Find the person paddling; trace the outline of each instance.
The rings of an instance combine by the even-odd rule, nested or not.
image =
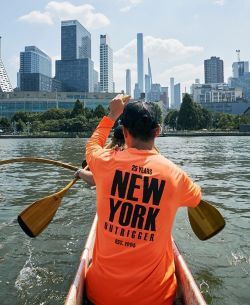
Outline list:
[[[105,148],[108,149],[122,150],[124,149],[125,141],[121,125],[118,125],[114,130],[113,136],[110,142]],[[74,176],[81,179],[91,186],[95,186],[95,183],[92,172],[84,165],[81,166],[85,168],[80,168],[75,172]],[[86,161],[83,161],[83,165],[85,162]]]
[[[117,95],[109,104],[110,113],[102,119],[86,145],[86,160],[93,175],[96,186],[97,206],[97,214],[98,218],[95,244],[92,262],[86,276],[86,290],[88,298],[94,305],[168,305],[173,304],[177,287],[171,237],[171,233],[174,220],[178,208],[183,206],[196,207],[201,199],[201,188],[193,182],[184,171],[163,156],[154,149],[155,138],[160,134],[160,127],[153,103],[139,102],[130,102],[122,95]],[[103,148],[107,138],[115,122],[122,115],[121,121],[126,145],[126,149],[120,151]]]

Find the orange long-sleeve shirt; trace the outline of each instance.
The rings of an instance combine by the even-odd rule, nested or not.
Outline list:
[[[177,209],[182,206],[189,206],[194,207],[200,202],[201,196],[200,187],[193,183],[183,171],[160,154],[153,150],[138,150],[134,148],[128,148],[122,151],[109,150],[103,148],[114,122],[109,117],[104,117],[99,124],[86,146],[86,159],[96,183],[97,205],[98,222],[92,263],[87,274],[86,283],[88,297],[96,305],[172,305],[176,290],[175,270],[171,239],[171,231]]]

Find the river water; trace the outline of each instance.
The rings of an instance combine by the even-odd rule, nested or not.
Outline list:
[[[82,182],[78,182],[65,197],[53,221],[41,235],[35,239],[28,238],[17,224],[16,217],[27,204],[51,194],[65,186],[72,178],[72,172],[55,166],[33,163],[17,163],[0,167],[0,305],[32,305],[63,304],[66,294],[75,272],[83,246],[95,213],[95,192]],[[250,224],[250,137],[172,137],[157,139],[157,146],[162,154],[183,168],[202,187],[204,198],[213,203],[225,217],[227,224],[224,230],[209,241],[199,241],[190,228],[186,209],[179,209],[173,232],[176,241],[206,299],[208,304],[250,305]],[[0,139],[0,160],[22,156],[44,157],[80,165],[84,155],[84,144],[87,139]]]

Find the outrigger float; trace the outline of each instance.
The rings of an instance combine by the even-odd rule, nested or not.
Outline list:
[[[180,253],[173,239],[173,247],[175,264],[176,270],[176,274],[178,282],[178,291],[175,304],[182,305],[205,305],[207,304],[204,299],[189,269],[183,257]],[[85,298],[84,291],[85,279],[88,268],[92,259],[93,249],[95,241],[96,228],[97,222],[97,216],[95,216],[92,226],[80,259],[80,263],[74,279],[67,296],[65,303],[65,305],[83,305]]]

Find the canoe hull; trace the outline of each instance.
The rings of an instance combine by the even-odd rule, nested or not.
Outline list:
[[[173,245],[174,257],[176,269],[176,274],[178,282],[178,286],[177,304],[188,305],[206,305],[206,303],[184,259],[180,253],[173,239]],[[79,266],[78,268],[73,282],[68,293],[65,303],[65,305],[82,305],[84,297],[84,285],[86,273],[92,256],[95,239],[96,228],[97,220],[97,216],[95,216],[92,226],[81,257]]]

